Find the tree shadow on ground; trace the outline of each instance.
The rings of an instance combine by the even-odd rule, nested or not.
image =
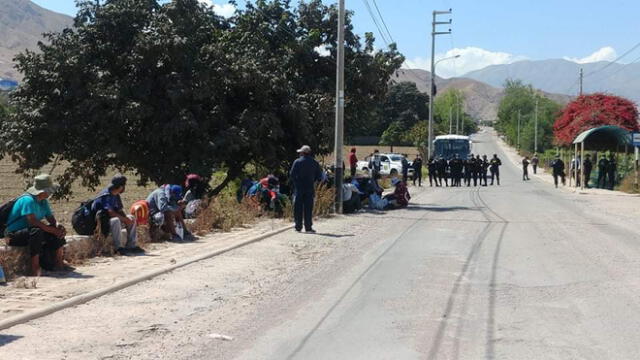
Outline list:
[[[409,205],[405,210],[416,211],[426,211],[439,212],[462,211],[466,210],[471,211],[477,211],[481,209],[477,207],[457,206],[429,206],[413,205]]]

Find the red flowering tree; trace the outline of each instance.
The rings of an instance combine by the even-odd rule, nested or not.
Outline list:
[[[599,93],[581,96],[571,102],[565,107],[561,114],[556,120],[553,127],[555,138],[560,145],[570,145],[576,137],[581,133],[592,128],[607,125],[614,125],[619,126],[630,131],[638,131],[640,127],[638,123],[638,112],[635,104],[631,101],[621,97]]]

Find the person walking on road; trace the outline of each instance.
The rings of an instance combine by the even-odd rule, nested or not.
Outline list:
[[[590,158],[590,154],[587,154],[584,161],[583,160],[584,178],[584,186],[589,189],[589,182],[591,175],[591,173],[593,168],[593,164]]]
[[[537,168],[539,164],[539,159],[537,153],[535,153],[531,160],[532,170],[533,168],[533,174],[537,174]]]
[[[300,156],[293,164],[290,171],[290,178],[294,188],[294,193],[293,197],[295,229],[299,232],[302,231],[303,223],[306,233],[316,233],[312,226],[315,191],[315,183],[321,181],[322,177],[322,171],[320,165],[311,155],[312,151],[309,145],[304,145],[297,151]]]
[[[598,177],[596,187],[599,188],[605,188],[606,186],[606,177],[608,165],[608,161],[605,156],[603,156],[599,159],[598,164]]]
[[[528,167],[530,163],[529,159],[530,158],[526,157],[522,160],[523,176],[523,181],[527,181],[530,180],[528,174]]]
[[[356,176],[357,168],[357,164],[358,160],[356,154],[356,149],[354,146],[350,151],[349,159],[350,169],[350,175],[352,178]]]
[[[608,186],[609,190],[613,190],[615,186],[616,182],[617,163],[614,154],[610,154],[610,155],[606,169],[608,181]]]
[[[414,170],[413,184],[416,185],[416,180],[417,182],[419,187],[421,187],[423,162],[420,155],[417,155],[413,162],[412,166]],[[431,182],[431,171],[429,172],[430,180]]]
[[[555,187],[557,188],[558,186],[558,178],[561,178],[562,184],[564,187],[565,183],[565,165],[563,161],[561,160],[559,155],[555,155],[557,156],[555,158],[551,164]]]
[[[438,182],[437,173],[437,169],[436,171],[437,165],[435,159],[431,157],[428,162],[428,173],[430,186],[433,187],[434,181],[436,186],[440,186]],[[414,186],[415,184],[415,180],[417,175],[417,171],[414,171]],[[415,170],[416,159],[413,164]]]
[[[500,175],[499,168],[502,164],[500,159],[497,156],[497,154],[494,154],[492,159],[491,159],[489,163],[489,167],[491,174],[491,184],[493,187],[494,183],[494,177],[497,181],[497,184],[499,187],[500,183]]]

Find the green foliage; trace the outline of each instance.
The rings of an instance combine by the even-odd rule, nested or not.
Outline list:
[[[478,131],[477,123],[469,115],[464,112],[464,103],[465,97],[462,91],[455,89],[449,89],[443,94],[436,98],[434,105],[434,122],[436,127],[434,130],[436,135],[454,133],[456,132],[456,121],[459,116],[458,124],[460,135],[469,135]]]
[[[195,172],[209,177],[215,169],[225,169],[228,175],[213,192],[218,192],[239,175],[249,162],[275,170],[287,167],[301,143],[308,143],[320,154],[330,152],[333,133],[337,10],[335,6],[326,6],[319,0],[304,2],[293,8],[289,1],[277,0],[252,2],[229,19],[222,18],[196,0],[113,0],[108,2],[80,1],[74,27],[60,33],[47,35],[47,44],[41,43],[39,52],[28,51],[17,56],[17,66],[26,79],[11,96],[16,109],[2,125],[0,133],[1,153],[11,153],[22,172],[40,168],[54,159],[69,161],[70,165],[58,179],[67,194],[75,180],[80,179],[84,186],[95,187],[109,168],[138,172],[142,182],[173,183],[181,181],[186,173]],[[347,21],[346,80],[347,93],[345,121],[347,135],[369,130],[371,114],[376,114],[386,95],[389,77],[405,61],[393,44],[387,51],[374,50],[374,36],[366,33],[364,41],[353,33],[350,14]],[[321,56],[315,49],[321,46],[329,48],[331,56]]]
[[[382,105],[380,125],[374,134],[378,134],[382,133],[380,143],[382,145],[399,145],[403,143],[412,143],[417,139],[411,134],[413,128],[418,124],[428,118],[428,95],[421,93],[415,84],[410,82],[401,82],[390,86],[383,105]]]
[[[499,133],[505,136],[507,142],[512,145],[518,145],[518,115],[520,112],[520,149],[526,151],[533,152],[535,145],[535,120],[536,100],[538,104],[538,151],[543,152],[548,149],[553,147],[553,124],[557,115],[560,110],[560,105],[540,94],[529,85],[524,85],[520,80],[508,80],[505,85],[505,95],[499,106],[498,115],[498,119],[495,126]]]

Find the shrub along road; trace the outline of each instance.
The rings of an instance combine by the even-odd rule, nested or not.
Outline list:
[[[520,181],[520,170],[505,160],[501,187],[415,190],[411,208],[383,214],[368,213],[331,219],[317,224],[318,236],[289,232],[187,267],[105,297],[2,332],[0,336],[0,358],[79,359],[317,359],[531,358],[564,359],[635,358],[640,348],[637,326],[640,309],[638,282],[640,271],[640,236],[612,219],[591,213],[591,198],[556,190],[540,180]],[[478,134],[473,152],[503,155],[491,133]],[[624,202],[638,199],[620,198]]]

